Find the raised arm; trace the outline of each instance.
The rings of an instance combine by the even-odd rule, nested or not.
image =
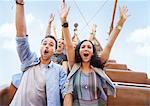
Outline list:
[[[62,31],[64,36],[64,40],[65,44],[67,57],[70,68],[72,68],[73,64],[74,66],[75,58],[75,52],[72,41],[71,36],[69,30],[67,26],[68,22],[67,21],[67,17],[69,10],[64,2],[63,1],[61,8],[60,14],[60,18],[62,26]]]
[[[116,26],[112,31],[110,35],[109,41],[108,42],[106,46],[103,50],[101,55],[100,58],[103,64],[104,63],[109,59],[109,57],[110,53],[115,41],[119,34],[122,28],[124,23],[126,20],[128,16],[127,13],[128,11],[127,6],[123,6],[121,9],[119,6],[120,16],[119,20]]]
[[[33,55],[33,54],[30,49],[27,37],[25,36],[27,35],[26,28],[25,16],[24,9],[24,1],[22,0],[16,0],[16,31],[17,35],[16,33],[17,38],[16,40],[17,46],[17,50],[21,63],[24,64],[25,62],[26,60],[26,62],[32,59]]]
[[[53,24],[53,33],[54,31],[53,35],[57,40],[57,33],[56,26],[57,25]]]
[[[46,36],[49,35],[51,35],[51,25],[54,19],[54,14],[51,14],[49,20],[46,32]]]
[[[22,37],[26,36],[26,24],[25,20],[24,7],[24,1],[22,0],[16,0],[16,36],[18,37]]]

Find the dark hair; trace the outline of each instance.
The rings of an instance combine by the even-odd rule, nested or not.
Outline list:
[[[46,35],[42,40],[41,43],[42,43],[44,39],[48,38],[52,38],[55,42],[56,46],[55,44],[55,49],[57,49],[57,41],[54,36],[50,35]]]
[[[93,56],[91,57],[90,64],[91,65],[98,68],[102,68],[103,70],[104,67],[102,63],[98,57],[95,46],[94,45],[90,40],[85,40],[81,41],[76,47],[75,50],[75,62],[78,63],[82,62],[82,59],[79,52],[80,50],[81,44],[86,41],[88,41],[92,44],[93,50]]]

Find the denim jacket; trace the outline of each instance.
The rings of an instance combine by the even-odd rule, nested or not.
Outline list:
[[[48,64],[48,69],[50,70],[46,71],[45,78],[46,76],[46,90],[47,106],[60,106],[60,90],[62,95],[63,96],[63,98],[66,93],[65,86],[64,87],[67,77],[66,73],[63,67],[51,61],[49,65]],[[40,61],[38,57],[37,58],[36,54],[31,52],[29,47],[28,38],[26,37],[17,37],[16,40],[17,46],[17,50],[20,60],[22,64],[21,63],[21,68],[22,72],[24,72],[26,71],[31,67],[40,63]],[[20,79],[21,81],[21,78]]]

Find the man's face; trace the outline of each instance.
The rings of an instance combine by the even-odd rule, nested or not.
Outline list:
[[[50,38],[45,38],[42,42],[40,50],[41,56],[42,59],[45,60],[49,60],[53,54],[54,54],[55,50],[56,43],[54,39]]]

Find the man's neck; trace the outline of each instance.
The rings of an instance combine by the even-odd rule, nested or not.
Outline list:
[[[40,64],[50,64],[51,60],[49,59],[50,60],[45,60],[41,58],[40,59]]]

